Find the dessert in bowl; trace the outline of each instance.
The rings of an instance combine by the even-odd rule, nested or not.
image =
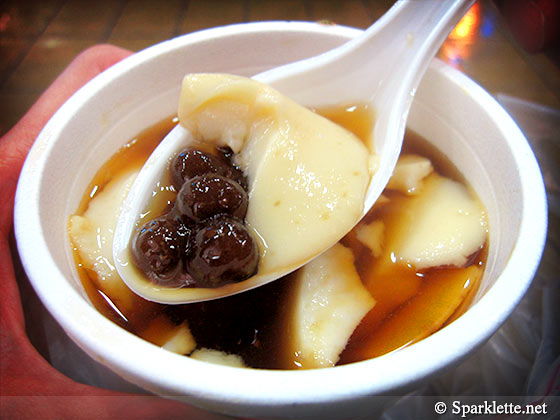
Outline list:
[[[41,299],[69,335],[95,360],[106,365],[126,379],[156,394],[174,397],[210,410],[251,417],[310,416],[370,413],[384,402],[378,396],[399,395],[470,354],[499,328],[528,288],[541,255],[546,227],[546,207],[541,175],[529,146],[514,122],[485,91],[459,72],[435,60],[422,81],[409,116],[409,128],[420,135],[447,157],[484,205],[488,232],[484,272],[476,292],[460,317],[419,342],[381,356],[329,368],[292,371],[266,368],[254,369],[219,365],[176,354],[130,333],[102,315],[88,299],[76,267],[67,227],[69,218],[76,213],[89,184],[104,163],[136,135],[175,114],[182,80],[186,73],[223,72],[249,76],[267,68],[310,56],[338,45],[360,32],[353,29],[315,24],[278,22],[230,26],[188,35],[155,46],[126,59],[86,85],[64,105],[44,129],[25,164],[17,194],[15,218],[17,240],[24,266]]]

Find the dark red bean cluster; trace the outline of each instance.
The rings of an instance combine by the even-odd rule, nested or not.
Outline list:
[[[231,149],[217,149],[216,155],[190,147],[175,156],[170,165],[170,177],[174,188],[178,191],[176,202],[168,213],[146,223],[132,241],[132,252],[137,265],[152,282],[171,287],[199,287],[214,288],[247,279],[257,272],[259,257],[257,244],[244,223],[248,206],[247,179],[241,170],[233,163]]]

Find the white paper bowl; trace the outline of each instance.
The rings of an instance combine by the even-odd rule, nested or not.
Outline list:
[[[462,74],[436,60],[429,69],[418,91],[409,119],[409,127],[431,141],[455,163],[478,193],[488,210],[490,229],[490,243],[488,263],[482,286],[472,307],[455,322],[422,341],[402,350],[371,360],[329,369],[302,371],[275,371],[229,368],[197,361],[165,351],[125,331],[105,318],[90,304],[81,288],[71,256],[66,226],[69,215],[75,211],[88,183],[100,166],[125,142],[141,131],[175,112],[182,76],[188,72],[226,72],[251,75],[269,67],[313,55],[336,46],[360,32],[354,29],[309,23],[266,22],[230,26],[196,33],[168,41],[131,56],[88,83],[67,102],[48,123],[33,146],[22,172],[16,198],[15,229],[20,255],[29,278],[46,307],[74,341],[96,360],[130,381],[156,394],[180,398],[190,403],[219,412],[248,417],[349,417],[355,414],[371,414],[381,406],[386,396],[402,394],[443,369],[461,360],[483,343],[500,327],[527,290],[540,260],[546,231],[546,204],[542,178],[534,156],[519,128],[490,95]]]

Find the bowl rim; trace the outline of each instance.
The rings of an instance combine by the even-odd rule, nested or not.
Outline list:
[[[455,83],[459,84],[497,120],[511,145],[511,152],[519,165],[525,214],[544,222],[537,224],[525,217],[520,220],[519,238],[501,275],[481,299],[453,323],[412,346],[377,358],[325,370],[283,371],[244,369],[241,382],[238,368],[213,365],[168,352],[141,339],[111,322],[85,301],[83,296],[71,286],[53,293],[43,280],[45,271],[67,284],[56,262],[51,258],[46,241],[37,233],[42,231],[38,198],[41,187],[40,175],[47,163],[55,140],[76,109],[109,82],[126,74],[130,69],[168,53],[203,40],[222,38],[234,33],[256,34],[287,31],[299,33],[337,34],[348,39],[359,34],[362,30],[336,25],[326,25],[318,23],[279,21],[235,24],[188,34],[152,46],[121,61],[89,82],[71,97],[52,117],[37,138],[24,164],[17,187],[14,214],[14,227],[20,258],[31,283],[45,306],[67,333],[94,359],[118,372],[122,376],[158,394],[172,396],[190,395],[195,401],[228,402],[233,406],[249,404],[255,406],[291,406],[295,404],[321,404],[374,395],[394,393],[438,372],[447,366],[469,354],[471,350],[485,342],[502,324],[527,291],[539,263],[546,236],[546,196],[540,170],[530,147],[518,126],[498,103],[484,90],[465,75],[438,60],[434,60],[430,67]],[[470,337],[457,333],[470,329],[475,324],[483,333]],[[99,342],[97,333],[111,338],[112,346]],[[184,372],[196,377],[196,381],[184,381]],[[367,376],[366,372],[375,372],[376,381]],[[504,302],[500,309],[495,306],[496,301]],[[434,357],[434,349],[439,349],[438,357]]]

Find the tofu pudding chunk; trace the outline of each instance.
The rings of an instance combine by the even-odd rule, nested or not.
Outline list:
[[[115,261],[125,280],[134,292],[147,299],[157,302],[183,303],[225,296],[260,286],[298,268],[333,245],[349,232],[362,216],[365,196],[370,179],[370,153],[362,140],[349,130],[298,104],[266,85],[248,78],[224,74],[188,74],[183,81],[178,110],[178,121],[187,134],[183,150],[170,157],[167,171],[161,175],[155,188],[169,188],[176,193],[164,207],[153,198],[145,204],[129,237],[127,247],[116,246]]]
[[[362,141],[349,131],[287,98],[271,88],[255,80],[224,74],[191,74],[184,78],[179,107],[179,122],[201,141],[229,147],[235,154],[234,161],[246,174],[249,184],[249,201],[246,221],[261,240],[261,257],[259,273],[271,273],[283,271],[287,268],[295,268],[335,243],[355,225],[362,215],[364,198],[370,178],[368,167],[369,152]]]

